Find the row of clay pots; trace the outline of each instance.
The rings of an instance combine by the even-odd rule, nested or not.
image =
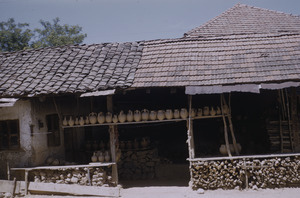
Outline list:
[[[176,109],[158,110],[159,111],[145,109],[141,111],[137,110],[133,111],[129,110],[126,115],[123,110],[118,113],[113,115],[110,111],[105,114],[102,112],[97,113],[93,112],[84,118],[83,116],[77,117],[76,116],[74,120],[71,115],[68,121],[65,115],[63,122],[63,126],[83,125],[100,123],[98,124],[109,123],[116,123],[133,122],[148,121],[163,120],[168,119],[166,120],[175,119],[184,119],[188,118],[189,114],[188,110],[185,108]],[[206,107],[197,109],[192,108],[191,113],[191,117],[212,116],[221,114],[221,110],[218,106],[215,110],[214,107],[209,108],[207,105]],[[225,114],[229,113],[228,112],[228,108],[227,106],[223,108]]]

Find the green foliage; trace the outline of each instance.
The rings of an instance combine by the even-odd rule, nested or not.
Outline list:
[[[53,24],[47,21],[40,20],[40,22],[43,27],[43,29],[35,29],[35,31],[38,35],[38,40],[32,43],[33,48],[52,46],[59,46],[64,45],[77,44],[82,43],[84,39],[87,35],[85,34],[80,33],[82,30],[82,28],[76,25],[75,26],[71,26],[66,24],[64,25],[60,25],[59,22],[59,18],[55,18],[53,21]]]
[[[40,24],[42,25],[42,29],[37,28],[33,31],[27,28],[30,25],[27,23],[20,23],[16,24],[14,19],[10,18],[7,22],[0,22],[0,51],[15,51],[30,48],[50,47],[57,46],[67,45],[78,44],[82,43],[84,39],[87,35],[81,33],[82,29],[81,27],[77,25],[71,26],[67,24],[63,25],[59,25],[59,18],[54,18],[53,23],[46,21],[40,20]]]
[[[16,24],[14,19],[10,18],[7,22],[0,22],[0,51],[11,51],[22,50],[29,47],[29,42],[31,39],[33,35],[31,30],[26,28],[30,25],[26,23],[20,23]]]

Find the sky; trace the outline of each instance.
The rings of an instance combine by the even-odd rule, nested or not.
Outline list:
[[[219,15],[236,4],[240,3],[282,12],[295,15],[300,15],[300,0],[0,0],[0,21],[6,21],[10,18],[14,18],[17,23],[30,23],[30,29],[41,28],[39,20],[51,21],[58,16],[60,19],[60,24],[78,25],[83,28],[82,32],[88,34],[83,43],[88,44],[110,42],[125,42],[182,37],[184,33],[198,26]]]

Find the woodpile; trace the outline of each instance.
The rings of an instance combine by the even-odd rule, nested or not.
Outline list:
[[[121,160],[118,164],[119,173],[119,177],[122,179],[131,180],[131,179],[135,180],[142,179],[153,179],[155,176],[155,169],[156,165],[160,162],[160,160],[157,156],[157,150],[153,149],[148,149],[150,150],[134,150],[122,152]]]
[[[239,188],[237,189],[250,188],[256,189],[259,188],[270,188],[279,187],[300,186],[300,158],[296,156],[294,157],[282,157],[262,159],[245,159],[226,160],[204,161],[200,161],[192,163],[192,187],[195,189],[218,189],[216,188],[228,189]]]
[[[105,170],[102,168],[90,168],[88,172],[88,168],[75,168],[73,169],[49,170],[38,170],[32,171],[32,174],[34,178],[34,182],[52,183],[63,184],[77,184],[82,185],[103,186],[114,186],[114,183],[112,181],[112,177],[106,173],[110,173],[112,171]]]

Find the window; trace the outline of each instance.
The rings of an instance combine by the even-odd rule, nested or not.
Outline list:
[[[0,121],[0,150],[11,150],[20,148],[19,133],[19,120],[3,120],[5,121]]]
[[[47,126],[49,134],[47,136],[47,143],[49,147],[54,146],[60,146],[60,137],[59,122],[59,118],[57,114],[46,115]]]

